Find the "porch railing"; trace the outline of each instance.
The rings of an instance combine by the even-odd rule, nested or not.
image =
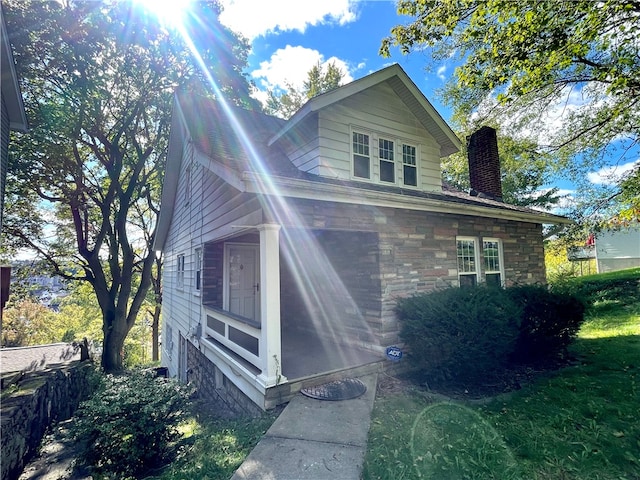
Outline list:
[[[205,307],[205,331],[206,335],[214,339],[250,363],[257,368],[261,370],[262,363],[260,359],[260,343],[261,331],[260,324],[254,321],[236,316],[227,312],[209,307]]]

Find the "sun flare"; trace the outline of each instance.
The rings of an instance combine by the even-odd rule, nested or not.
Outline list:
[[[167,25],[176,26],[180,24],[192,1],[193,0],[133,0],[139,5],[143,7],[147,11],[155,15],[163,25]]]

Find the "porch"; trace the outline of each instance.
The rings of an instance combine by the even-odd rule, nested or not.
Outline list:
[[[374,371],[385,357],[377,344],[367,317],[378,313],[372,303],[379,302],[379,295],[371,279],[377,272],[375,263],[363,258],[361,269],[354,269],[353,262],[345,263],[326,253],[327,247],[337,242],[342,244],[341,253],[352,260],[376,247],[374,238],[364,238],[360,232],[288,232],[285,239],[280,238],[280,226],[269,224],[256,227],[257,232],[246,232],[226,239],[205,243],[203,250],[202,292],[203,316],[200,340],[201,350],[236,386],[263,408],[269,408],[311,382],[321,383],[321,379],[364,367]]]

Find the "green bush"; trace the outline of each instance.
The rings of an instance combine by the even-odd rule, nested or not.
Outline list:
[[[460,381],[466,384],[480,384],[507,363],[514,350],[518,333],[519,308],[503,290],[498,288],[475,287],[471,288],[451,288],[398,300],[397,312],[401,322],[401,337],[408,346],[417,368],[424,379],[432,383],[436,383],[448,380]]]
[[[519,334],[512,360],[520,363],[527,363],[554,358],[563,353],[575,337],[584,319],[585,306],[576,297],[564,295],[549,291],[545,286],[537,285],[525,285],[507,288],[505,291],[520,308],[521,313]]]
[[[179,436],[177,426],[186,418],[189,392],[186,387],[171,379],[159,378],[151,371],[134,370],[119,376],[105,375],[102,384],[91,398],[81,404],[73,430],[75,438],[86,445],[81,458],[95,468],[96,472],[105,475],[113,475],[117,478],[135,478],[146,470],[164,464],[170,458],[172,442]]]

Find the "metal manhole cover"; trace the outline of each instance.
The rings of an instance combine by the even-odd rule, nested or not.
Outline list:
[[[327,400],[332,401],[353,399],[358,397],[365,393],[367,388],[359,379],[347,378],[316,386],[308,387],[301,390],[302,394],[308,397],[320,400]]]

